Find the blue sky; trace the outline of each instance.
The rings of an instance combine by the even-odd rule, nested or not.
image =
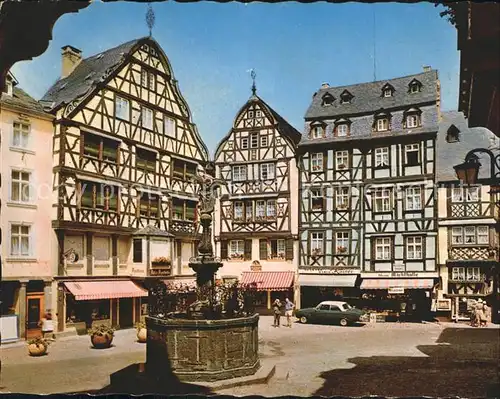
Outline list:
[[[403,4],[396,3],[376,4],[346,3],[342,4],[258,3],[245,4],[235,3],[166,3],[153,3],[157,21],[152,34],[163,48],[172,65],[181,90],[193,114],[193,120],[211,152],[230,129],[236,113],[250,96],[251,80],[248,70],[256,69],[258,94],[295,127],[302,132],[304,115],[314,93],[324,81],[333,86],[372,81],[374,77],[373,48],[376,43],[376,79],[380,80],[422,72],[423,64],[438,69],[442,88],[442,110],[454,110],[457,106],[459,63],[455,28],[439,15],[440,9],[429,3]],[[63,15],[53,29],[53,39],[45,53],[33,60],[15,64],[13,71],[21,87],[38,100],[60,75],[60,48],[68,44],[81,49],[87,57],[130,40],[149,35],[145,20],[146,4],[127,2],[94,3],[78,13]]]

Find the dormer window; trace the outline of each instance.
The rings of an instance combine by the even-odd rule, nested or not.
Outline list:
[[[388,118],[384,117],[380,118],[378,118],[376,122],[376,129],[378,132],[385,131],[389,130],[389,122]]]
[[[324,125],[321,124],[317,122],[311,125],[311,131],[310,136],[312,139],[316,139],[323,138],[324,136]]]
[[[382,96],[386,98],[391,97],[395,94],[394,93],[395,90],[393,86],[389,84],[387,84],[383,86],[382,91]]]
[[[420,127],[421,125],[421,111],[416,108],[412,108],[408,110],[404,113],[403,127],[408,129]]]
[[[335,99],[331,94],[327,93],[322,97],[322,105],[325,106],[329,106],[334,104]]]
[[[460,131],[456,126],[452,124],[448,129],[447,131],[446,140],[449,143],[458,142],[460,141],[459,138]]]
[[[421,91],[421,88],[422,84],[417,80],[415,79],[411,81],[409,85],[409,93],[417,93]]]
[[[350,91],[345,90],[344,91],[341,95],[341,104],[346,104],[351,103],[352,100],[354,96],[349,92]]]
[[[334,130],[335,136],[340,137],[346,137],[350,135],[350,121],[346,119],[340,119],[335,122],[335,128]]]

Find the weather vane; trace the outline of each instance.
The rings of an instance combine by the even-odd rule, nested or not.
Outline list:
[[[251,77],[253,81],[252,87],[252,91],[253,95],[256,95],[256,83],[255,85],[256,74],[255,70],[253,68],[249,71],[251,72]]]
[[[155,24],[155,14],[150,3],[148,3],[148,8],[146,14],[146,22],[149,29],[149,35],[151,38],[152,34],[152,30]]]

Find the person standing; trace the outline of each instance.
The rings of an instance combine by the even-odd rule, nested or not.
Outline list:
[[[285,298],[285,314],[287,323],[286,326],[290,328],[292,327],[292,321],[291,319],[293,315],[293,310],[295,306],[288,298]]]
[[[491,320],[490,318],[491,316],[491,312],[489,307],[488,307],[486,302],[483,302],[483,307],[481,315],[481,326],[486,327]]]
[[[280,323],[281,309],[282,304],[278,298],[277,297],[273,304],[274,322],[273,326],[276,327],[280,327]]]
[[[52,339],[52,341],[55,337],[54,332],[54,324],[52,319],[52,315],[50,311],[47,311],[47,312],[41,320],[42,333],[42,337],[45,338]]]

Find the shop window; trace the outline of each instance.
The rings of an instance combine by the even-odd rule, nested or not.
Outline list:
[[[134,239],[133,242],[133,262],[136,263],[142,263],[143,259],[143,252],[142,239]]]

